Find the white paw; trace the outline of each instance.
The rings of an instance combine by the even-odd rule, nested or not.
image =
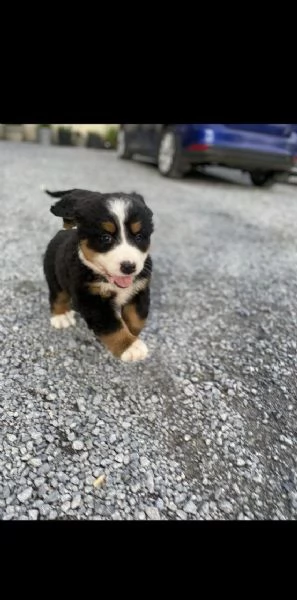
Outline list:
[[[145,359],[148,353],[148,349],[146,345],[142,340],[138,339],[121,355],[121,360],[125,361],[123,362],[137,361]]]
[[[63,314],[59,315],[52,316],[50,321],[52,326],[57,329],[66,328],[72,325],[75,325],[76,323],[74,316],[74,311],[70,311]]]

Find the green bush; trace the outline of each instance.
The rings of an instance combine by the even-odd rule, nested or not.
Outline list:
[[[104,135],[104,138],[106,142],[108,142],[109,147],[115,149],[117,145],[117,131],[118,131],[116,127],[109,127]]]

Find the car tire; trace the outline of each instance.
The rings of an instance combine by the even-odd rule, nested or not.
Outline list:
[[[275,174],[272,172],[268,172],[254,171],[250,173],[250,177],[253,184],[257,187],[261,187],[268,188],[272,186],[275,182]]]
[[[132,158],[132,154],[129,148],[127,139],[127,135],[124,128],[120,128],[118,132],[117,139],[117,156],[118,158],[127,160]]]
[[[178,178],[183,177],[187,170],[187,166],[183,164],[181,157],[181,146],[179,138],[172,128],[166,128],[163,132],[161,138],[158,151],[157,162],[160,174],[165,177]]]

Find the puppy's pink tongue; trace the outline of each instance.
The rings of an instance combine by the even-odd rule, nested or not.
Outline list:
[[[117,283],[115,284],[122,288],[126,288],[130,286],[132,283],[132,276],[111,276],[109,279],[111,283]]]

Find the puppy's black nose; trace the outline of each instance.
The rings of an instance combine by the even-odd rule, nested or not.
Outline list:
[[[136,264],[128,261],[123,261],[120,266],[122,273],[129,275],[136,271]]]

